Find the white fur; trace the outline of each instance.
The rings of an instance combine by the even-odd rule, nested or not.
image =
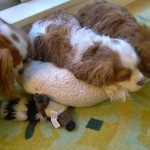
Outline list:
[[[68,106],[58,103],[54,101],[50,101],[48,105],[45,110],[46,115],[51,118],[51,111],[53,111],[57,112],[57,116],[58,115],[65,111],[68,107]]]
[[[15,115],[14,115],[17,120],[22,121],[29,119],[27,117],[27,108],[26,103],[27,105],[27,100],[25,98],[21,98],[17,105],[14,106],[14,108],[16,111]]]
[[[64,23],[64,21],[59,18],[57,19],[51,20],[47,20],[43,22],[43,20],[40,20],[34,23],[33,24],[31,29],[29,33],[29,35],[31,42],[33,42],[37,36],[38,37],[40,35],[45,34],[46,28],[47,27],[52,24],[55,25],[60,25]]]
[[[74,77],[74,75],[66,69],[62,69],[57,67],[51,63],[46,62],[34,61],[30,61],[25,68],[25,70],[21,78],[20,77],[20,82],[24,89],[29,93],[35,94],[33,93],[45,94],[49,96],[54,98],[57,102],[68,106],[81,107],[85,107],[94,105],[109,98],[113,100],[121,99],[122,100],[126,100],[127,94],[127,90],[118,85],[105,86],[101,88],[93,86],[81,81]]]
[[[20,121],[24,121],[28,119],[27,116],[27,105],[26,105],[28,102],[28,100],[24,98],[21,98],[18,102],[18,104],[14,105],[13,108],[15,111],[13,115],[13,116],[15,119],[16,120]],[[11,112],[7,112],[7,109],[6,109],[9,104],[9,101],[2,101],[1,105],[0,106],[0,118],[2,119],[6,117],[6,115],[10,113]]]
[[[21,35],[19,31],[16,32],[16,30],[11,28],[6,24],[2,21],[0,19],[0,33],[9,39],[15,46],[19,51],[23,57],[24,58],[26,57],[27,53],[27,48],[28,44],[26,39]],[[14,40],[11,36],[11,34],[12,34],[14,33],[19,38],[19,42]]]
[[[133,92],[138,90],[142,87],[137,85],[137,81],[140,81],[138,80],[144,78],[143,74],[141,72],[140,73],[138,69],[134,69],[133,72],[133,73],[129,80],[123,81],[124,82],[119,82],[118,84],[123,87],[127,90],[131,92]]]
[[[114,51],[118,52],[119,55],[121,59],[123,65],[126,67],[133,69],[135,69],[135,66],[138,64],[139,60],[139,59],[136,53],[135,54],[135,49],[130,44],[124,40],[120,39],[111,39],[111,41],[107,41],[109,42],[105,43],[105,47],[106,46],[110,48]]]
[[[123,87],[127,90],[131,92],[138,90],[142,87],[140,86],[138,86],[137,83],[139,81],[143,78],[144,78],[144,76],[139,70],[137,67],[138,62],[139,64],[139,59],[136,53],[135,52],[134,48],[128,43],[125,41],[121,39],[112,39],[111,42],[107,40],[107,42],[105,42],[106,47],[107,46],[118,53],[121,59],[122,63],[122,65],[126,67],[127,68],[131,69],[133,73],[132,74],[129,80],[123,81],[118,83],[119,85]]]
[[[75,62],[79,62],[81,59],[83,54],[87,51],[90,46],[94,45],[95,42],[99,42],[103,46],[107,47],[113,51],[117,52],[119,55],[123,66],[132,70],[133,73],[130,79],[122,82],[118,82],[117,84],[128,91],[135,91],[141,88],[142,87],[137,84],[142,78],[144,78],[143,74],[139,71],[137,67],[138,61],[139,61],[134,49],[127,41],[120,39],[113,39],[108,36],[100,35],[99,35],[92,30],[87,28],[81,28],[79,24],[75,24],[75,26],[72,21],[72,27],[70,22],[66,25],[68,25],[70,29],[71,26],[71,31],[70,35],[68,35],[69,40],[70,38],[70,43],[75,51],[76,51],[74,59],[72,60],[75,64]],[[45,32],[46,28],[50,25],[56,25],[56,26],[64,23],[63,20],[59,19],[49,20],[51,19],[44,21],[38,21],[34,23],[31,30],[29,34],[30,37],[32,42],[33,42],[36,37],[42,34],[46,34]]]
[[[0,117],[1,119],[5,118],[6,114],[7,116],[7,111],[6,113],[5,109],[9,103],[9,101],[2,101],[1,105],[0,106]]]
[[[39,113],[37,113],[35,117],[37,119],[35,120],[45,121],[47,119],[45,118]]]
[[[10,26],[6,23],[1,20],[0,21],[0,34],[1,34],[9,40],[17,49],[22,57],[22,61],[16,66],[13,68],[15,76],[18,76],[18,71],[23,68],[23,60],[26,58],[28,49],[29,39],[28,41],[27,37],[24,36],[21,30],[17,29],[16,28],[11,26],[10,24]],[[14,40],[11,35],[11,34],[15,34],[19,40],[19,41]]]

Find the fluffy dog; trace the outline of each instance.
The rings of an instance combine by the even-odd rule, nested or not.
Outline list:
[[[0,19],[0,94],[7,98],[9,98],[15,96],[17,92],[16,93],[15,86],[15,79],[20,71],[23,69],[23,62],[26,60],[28,49],[32,48],[31,47],[31,45],[27,36],[19,29],[18,29],[12,25],[11,25]]]
[[[101,2],[89,5],[88,5],[80,9],[77,13],[77,17],[79,21],[82,26],[87,26],[93,29],[101,35],[102,34],[108,35],[113,38],[121,38],[125,39],[131,43],[135,48],[140,58],[140,63],[139,67],[140,69],[146,77],[150,77],[150,28],[145,25],[142,25],[138,24],[134,17],[124,8],[108,2]]]
[[[73,73],[75,77],[84,81],[90,84],[98,86],[116,84],[130,91],[134,91],[139,89],[143,85],[144,81],[143,74],[139,71],[137,67],[139,61],[134,49],[129,43],[124,40],[111,38],[109,36],[99,35],[90,29],[86,28],[81,28],[78,22],[74,16],[64,13],[60,13],[57,17],[51,16],[47,17],[46,19],[40,20],[34,23],[29,33],[29,36],[34,47],[31,56],[34,60],[49,61],[61,68],[66,68]]]

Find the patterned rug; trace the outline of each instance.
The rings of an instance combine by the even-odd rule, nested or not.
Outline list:
[[[85,150],[124,150],[150,150],[150,89],[150,83],[148,83],[139,91],[135,93],[132,93],[133,100],[128,100],[125,102],[115,102],[105,101],[95,106],[87,108],[76,108],[72,109],[73,117],[77,125],[76,129],[70,132],[63,128],[55,129],[50,122],[17,122],[0,120],[0,149],[5,150]],[[141,22],[150,22],[147,13],[150,14],[150,10],[147,10],[136,17]]]

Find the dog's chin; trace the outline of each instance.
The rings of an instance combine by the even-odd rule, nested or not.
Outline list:
[[[141,86],[137,86],[136,88],[130,89],[131,88],[127,89],[129,92],[135,92],[141,89],[143,87]]]
[[[131,85],[126,86],[121,84],[122,85],[116,84],[118,85],[114,85],[104,86],[103,88],[105,92],[111,100],[111,101],[115,101],[117,100],[125,102],[127,99],[131,99],[130,94],[129,96],[129,92],[135,92],[141,89],[143,87],[141,86],[134,85],[129,86]]]
[[[122,82],[118,83],[118,84],[129,92],[135,92],[141,89],[143,87],[138,85],[137,84],[132,82],[131,83],[124,81],[126,82]]]
[[[106,94],[107,94],[111,101],[114,101],[119,100],[125,102],[123,101],[127,101],[125,100],[130,98],[130,95],[129,95],[127,90],[124,88],[118,85],[110,85],[108,86],[104,86],[103,88]]]

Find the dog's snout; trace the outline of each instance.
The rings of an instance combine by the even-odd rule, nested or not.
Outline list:
[[[141,80],[137,82],[137,85],[142,86],[145,82],[145,78],[143,78],[145,77],[141,78]]]

